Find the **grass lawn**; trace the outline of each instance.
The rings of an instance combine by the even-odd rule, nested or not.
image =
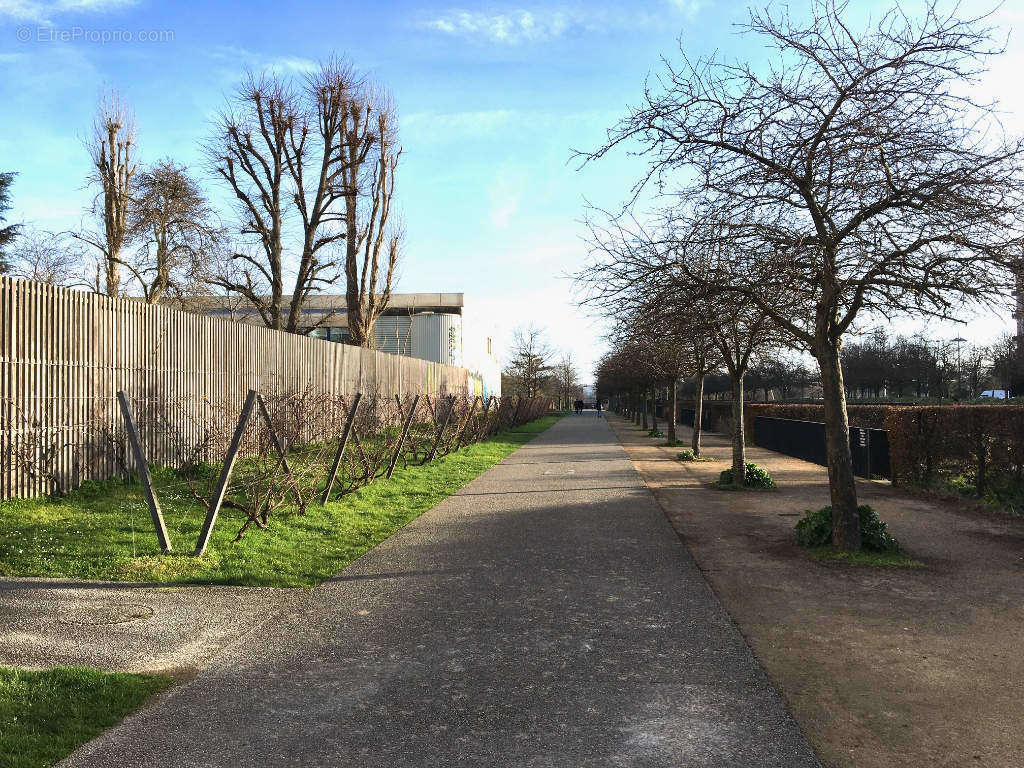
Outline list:
[[[902,551],[876,552],[863,551],[853,552],[846,552],[831,546],[817,547],[810,550],[812,558],[821,562],[871,566],[883,566],[917,568],[925,567],[924,563],[914,559]]]
[[[225,507],[219,515],[207,552],[201,559],[191,556],[206,512],[169,470],[155,471],[154,479],[174,553],[161,556],[140,485],[115,481],[91,484],[62,498],[16,500],[0,503],[0,575],[58,577],[135,581],[302,587],[317,585],[556,422],[559,417],[550,416],[501,433],[482,443],[474,444],[424,466],[398,467],[391,480],[382,479],[323,507],[312,505],[305,516],[282,514],[272,515],[269,530],[250,529],[241,541],[232,543],[244,519],[241,513]]]
[[[0,768],[39,768],[52,765],[138,708],[151,695],[170,686],[173,679],[165,676],[111,673],[81,667],[62,667],[40,671],[33,671],[0,667]]]

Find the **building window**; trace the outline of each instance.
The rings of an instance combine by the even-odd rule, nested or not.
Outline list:
[[[322,326],[311,331],[310,335],[316,338],[336,342],[348,342],[350,335],[348,327],[338,327]]]

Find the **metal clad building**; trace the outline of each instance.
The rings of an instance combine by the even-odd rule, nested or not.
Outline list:
[[[470,373],[470,392],[484,396],[501,394],[501,366],[496,354],[495,341],[498,332],[489,314],[468,306],[463,293],[415,293],[411,294],[392,294],[387,308],[377,320],[374,329],[374,345],[380,351],[467,368]],[[322,294],[309,297],[302,310],[303,323],[312,329],[309,335],[336,342],[345,342],[349,339],[345,296]],[[258,316],[241,302],[215,297],[202,297],[207,313],[244,322],[263,324]]]

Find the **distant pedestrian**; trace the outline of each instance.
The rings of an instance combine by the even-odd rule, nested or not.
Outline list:
[[[583,400],[577,399],[574,403],[574,410],[577,415],[582,414],[583,406]]]
[[[602,402],[599,398],[596,401],[596,413],[599,418],[603,417],[602,416]]]

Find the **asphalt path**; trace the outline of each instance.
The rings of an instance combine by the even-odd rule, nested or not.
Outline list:
[[[66,766],[545,766],[774,766],[796,768],[819,765],[785,706],[603,419],[590,412],[569,416],[381,544],[299,602],[285,604],[275,616],[229,641],[192,681],[175,688],[71,756]],[[238,601],[237,611],[261,611],[262,603]]]

